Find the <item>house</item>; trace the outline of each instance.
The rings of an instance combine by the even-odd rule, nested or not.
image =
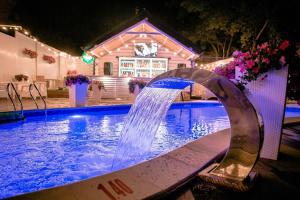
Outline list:
[[[167,28],[160,23],[142,13],[116,27],[111,31],[102,35],[92,42],[84,47],[83,50],[96,58],[95,62],[94,75],[98,76],[121,77],[131,77],[152,78],[171,69],[194,67],[195,60],[199,55],[197,48],[187,39],[175,32]]]

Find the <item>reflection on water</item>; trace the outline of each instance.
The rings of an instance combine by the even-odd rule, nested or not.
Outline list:
[[[85,179],[110,172],[112,164],[126,116],[128,110],[95,111],[73,114],[66,114],[48,115],[47,120],[43,117],[29,117],[23,122],[18,122],[6,124],[0,124],[0,198],[3,198],[19,194],[61,185]],[[198,104],[186,104],[171,107],[158,127],[155,137],[145,159],[149,159],[165,153],[195,139],[207,134],[229,127],[229,121],[224,108],[218,104],[210,104],[200,103]],[[286,115],[293,116],[300,116],[300,112],[293,109],[289,109]]]

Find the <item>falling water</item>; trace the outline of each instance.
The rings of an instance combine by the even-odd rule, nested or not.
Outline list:
[[[131,108],[125,121],[124,126],[121,133],[121,137],[116,151],[112,166],[112,169],[115,170],[121,169],[126,166],[130,166],[136,163],[143,161],[150,149],[151,145],[162,119],[164,119],[169,108],[171,104],[180,92],[182,90],[174,89],[159,88],[155,88],[146,87],[142,91]]]

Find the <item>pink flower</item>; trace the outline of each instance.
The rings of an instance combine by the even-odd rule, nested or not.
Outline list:
[[[285,40],[279,45],[279,49],[281,50],[285,50],[289,45],[289,41]]]
[[[266,49],[268,46],[268,42],[264,42],[266,43],[261,44],[260,49]]]
[[[240,72],[244,73],[245,71],[245,67],[243,66],[241,66],[239,70]]]
[[[256,63],[252,60],[248,60],[247,62],[246,60],[246,65],[247,69],[252,69],[255,64]]]
[[[267,58],[263,58],[263,60],[262,61],[267,64],[271,63],[269,62],[271,61]]]
[[[235,51],[234,51],[232,55],[234,58],[238,58],[238,57],[242,56],[242,52],[237,50]]]
[[[247,58],[246,59],[250,58],[250,53],[249,52],[245,52],[244,54],[243,52],[243,57]]]
[[[280,61],[281,64],[284,65],[286,64],[286,61],[284,56],[281,56]]]

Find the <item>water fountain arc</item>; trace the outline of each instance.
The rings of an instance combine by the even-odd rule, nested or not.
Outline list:
[[[231,127],[231,138],[229,147],[225,156],[220,164],[208,173],[215,176],[227,179],[239,181],[244,181],[249,175],[254,165],[259,157],[259,153],[262,145],[263,140],[262,133],[260,129],[258,117],[254,108],[247,98],[232,82],[225,78],[207,70],[186,68],[188,69],[175,69],[162,74],[151,80],[147,85],[147,87],[177,89],[183,89],[192,83],[199,83],[214,93],[223,104],[228,114]]]

